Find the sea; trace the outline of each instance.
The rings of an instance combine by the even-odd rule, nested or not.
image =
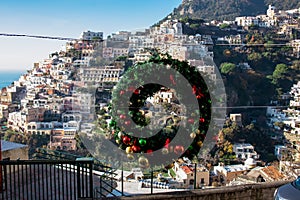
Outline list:
[[[19,78],[21,75],[27,73],[24,71],[0,71],[0,89],[2,89],[4,87],[11,85],[14,81],[19,80]]]

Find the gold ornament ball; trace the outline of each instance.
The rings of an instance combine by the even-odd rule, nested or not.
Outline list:
[[[133,155],[131,154],[127,154],[127,157],[129,161],[133,161],[135,159]]]
[[[139,158],[138,163],[139,161],[139,166],[143,168],[148,168],[149,166],[149,162],[147,158],[143,156]]]
[[[196,133],[192,132],[190,135],[190,136],[193,140],[196,136]]]
[[[164,147],[163,149],[162,147],[162,154],[168,154],[169,152],[168,148]]]
[[[127,154],[133,153],[133,151],[131,147],[127,147],[126,150],[125,150]]]

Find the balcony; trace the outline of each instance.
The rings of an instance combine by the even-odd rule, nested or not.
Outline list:
[[[31,160],[9,161],[0,161],[0,168],[1,166],[0,176],[3,180],[0,180],[0,199],[10,200],[17,199],[25,199],[44,200],[48,199],[63,200],[69,200],[98,198],[106,196],[116,187],[116,183],[111,179],[107,178],[109,174],[108,170],[100,169],[99,171],[99,166],[95,165],[93,160],[89,158],[85,158],[72,161],[60,160]],[[94,169],[98,167],[97,174]]]

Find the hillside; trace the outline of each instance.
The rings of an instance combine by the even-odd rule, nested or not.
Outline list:
[[[175,9],[173,14],[177,17],[188,16],[192,18],[210,20],[233,20],[236,16],[252,15],[256,15],[266,13],[267,7],[270,4],[274,5],[277,9],[282,10],[292,9],[300,7],[300,0],[281,1],[283,0],[183,0],[182,4],[176,9]]]

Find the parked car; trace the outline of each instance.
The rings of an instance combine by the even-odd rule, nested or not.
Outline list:
[[[300,198],[300,176],[298,176],[298,178],[294,181],[290,183],[284,185],[280,187],[275,191],[274,195],[274,199],[277,200],[299,200]]]

